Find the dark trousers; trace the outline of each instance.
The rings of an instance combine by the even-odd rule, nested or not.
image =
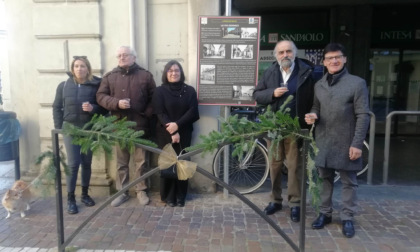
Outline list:
[[[356,198],[356,191],[358,187],[357,178],[357,171],[350,171],[338,170],[342,184],[342,193],[341,197],[343,206],[340,212],[340,216],[341,220],[353,220],[353,216],[357,209]],[[333,208],[332,199],[334,184],[335,169],[323,168],[319,167],[319,175],[323,180],[322,184],[321,201],[320,212],[328,216],[332,216]]]
[[[67,192],[74,192],[75,190],[78,174],[80,164],[82,166],[81,173],[81,185],[84,187],[88,187],[90,183],[91,174],[92,152],[88,150],[87,154],[81,153],[81,146],[72,144],[72,138],[68,136],[64,136],[64,143],[67,155],[67,162],[69,170],[69,174],[66,176],[67,188]]]
[[[186,194],[187,196],[188,184],[188,180],[169,179],[165,178],[160,178],[160,190],[161,200],[169,203],[170,202],[176,203],[179,202],[185,202]]]
[[[171,202],[175,203],[179,202],[184,203],[187,194],[188,186],[188,180],[183,181],[183,180],[174,179],[160,178],[160,192],[161,200],[165,202]],[[192,132],[188,130],[183,130],[182,128],[177,130],[180,135],[180,143],[173,143],[172,146],[178,156],[183,149],[191,145]],[[171,135],[166,131],[166,127],[159,123],[156,126],[156,138],[158,146],[162,149],[165,145],[172,142]]]

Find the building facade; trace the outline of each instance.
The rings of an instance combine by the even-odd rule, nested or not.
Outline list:
[[[196,88],[197,58],[197,28],[199,15],[221,15],[225,8],[225,1],[210,0],[22,0],[4,0],[6,10],[8,50],[7,77],[3,76],[4,109],[16,111],[23,130],[20,142],[21,170],[28,178],[35,177],[39,168],[34,166],[35,157],[51,145],[52,105],[57,85],[65,79],[73,55],[87,55],[96,75],[102,75],[116,66],[115,49],[121,45],[132,45],[138,53],[137,62],[153,74],[156,82],[159,86],[163,67],[170,59],[177,59],[184,67],[188,84]],[[420,110],[420,20],[415,18],[419,6],[418,1],[402,0],[370,1],[340,1],[340,5],[332,5],[327,1],[297,1],[287,2],[271,0],[262,1],[236,0],[232,2],[232,15],[251,16],[261,16],[261,51],[271,51],[278,40],[291,39],[316,63],[320,63],[321,49],[330,41],[341,42],[348,50],[348,67],[351,72],[366,79],[370,88],[371,108],[377,118],[377,133],[383,133],[385,115],[394,110]],[[115,175],[115,160],[108,161],[104,158],[96,158],[91,182],[99,187],[109,187]],[[200,119],[195,128],[195,136],[219,129],[217,119],[220,115],[220,106],[200,106]],[[399,133],[420,135],[420,118],[408,116],[400,119],[393,129]],[[199,175],[192,179],[191,188],[201,192],[210,192],[214,190],[212,183]],[[193,158],[201,167],[211,170],[212,156],[198,157]]]
[[[159,86],[164,65],[171,59],[177,59],[183,66],[186,73],[186,82],[195,88],[198,15],[218,15],[220,10],[218,1],[206,0],[140,0],[117,1],[109,0],[25,0],[21,1],[5,0],[6,13],[9,67],[10,71],[8,78],[3,78],[3,85],[7,86],[4,109],[16,112],[23,130],[20,142],[21,173],[29,180],[37,176],[39,168],[34,165],[35,158],[51,144],[51,132],[53,128],[52,113],[52,105],[57,85],[65,79],[73,55],[86,55],[91,62],[94,74],[100,76],[117,66],[115,49],[121,45],[130,45],[138,51],[137,63],[151,72]],[[101,191],[110,192],[100,188],[108,188],[115,175],[115,158],[108,162],[103,156],[94,159],[91,183],[93,189],[96,185]],[[200,122],[196,125],[195,135],[204,134],[213,129],[217,129],[217,118],[220,108],[206,107],[200,109]],[[190,184],[192,188],[198,191],[211,191],[213,187],[209,181],[196,176]],[[212,159],[198,156],[194,160],[203,167],[210,167]]]

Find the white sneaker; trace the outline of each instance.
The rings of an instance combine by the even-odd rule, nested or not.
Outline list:
[[[150,201],[148,196],[147,195],[145,191],[141,191],[137,193],[137,197],[139,201],[140,205],[145,205],[149,204],[149,200]]]
[[[119,196],[111,202],[111,206],[116,207],[120,206],[123,203],[129,200],[130,196],[128,194],[124,193],[123,194]]]

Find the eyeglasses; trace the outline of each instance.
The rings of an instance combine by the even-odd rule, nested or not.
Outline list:
[[[124,54],[120,54],[116,56],[117,59],[121,58],[125,58],[132,55],[133,54],[129,54],[123,53]]]
[[[178,69],[174,70],[169,70],[166,72],[171,74],[174,73],[180,73],[180,70]]]
[[[80,59],[87,59],[87,56],[73,56],[74,61],[75,60]]]
[[[334,60],[334,59],[338,61],[342,59],[344,56],[345,55],[339,55],[337,56],[325,57],[324,59],[326,62],[330,62]]]

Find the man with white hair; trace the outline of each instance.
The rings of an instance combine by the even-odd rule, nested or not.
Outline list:
[[[104,75],[97,94],[97,100],[100,105],[108,110],[119,119],[127,118],[128,121],[133,121],[137,123],[135,130],[144,130],[146,138],[149,133],[149,119],[152,114],[152,106],[151,102],[154,91],[156,87],[152,74],[135,63],[136,57],[136,52],[131,48],[127,46],[120,46],[117,50],[116,57],[118,61],[118,66],[111,71]],[[129,184],[129,166],[130,154],[128,149],[117,146],[117,166],[116,189],[120,190],[125,186]],[[145,150],[136,147],[134,152],[135,172],[136,177],[140,177],[144,173],[145,159]],[[146,205],[150,202],[146,192],[147,187],[144,180],[136,185],[136,191],[138,200],[141,205]],[[111,205],[116,207],[129,200],[129,195],[127,191],[112,202]]]
[[[267,106],[270,105],[273,111],[279,110],[290,94],[294,98],[286,105],[290,110],[290,114],[293,118],[297,115],[301,128],[309,128],[305,121],[305,114],[309,112],[312,106],[314,85],[315,81],[313,77],[313,64],[307,60],[296,58],[297,48],[293,42],[288,40],[282,40],[277,43],[274,50],[274,54],[276,60],[264,73],[260,79],[253,95],[258,104]],[[277,145],[278,155],[273,153],[270,162],[270,174],[272,186],[272,200],[264,210],[268,216],[282,209],[282,169],[286,159],[288,174],[288,182],[287,191],[289,208],[291,208],[290,217],[293,222],[300,222],[301,178],[302,166],[299,161],[299,157],[298,144],[295,138],[286,138]],[[270,140],[267,145],[271,145]]]

